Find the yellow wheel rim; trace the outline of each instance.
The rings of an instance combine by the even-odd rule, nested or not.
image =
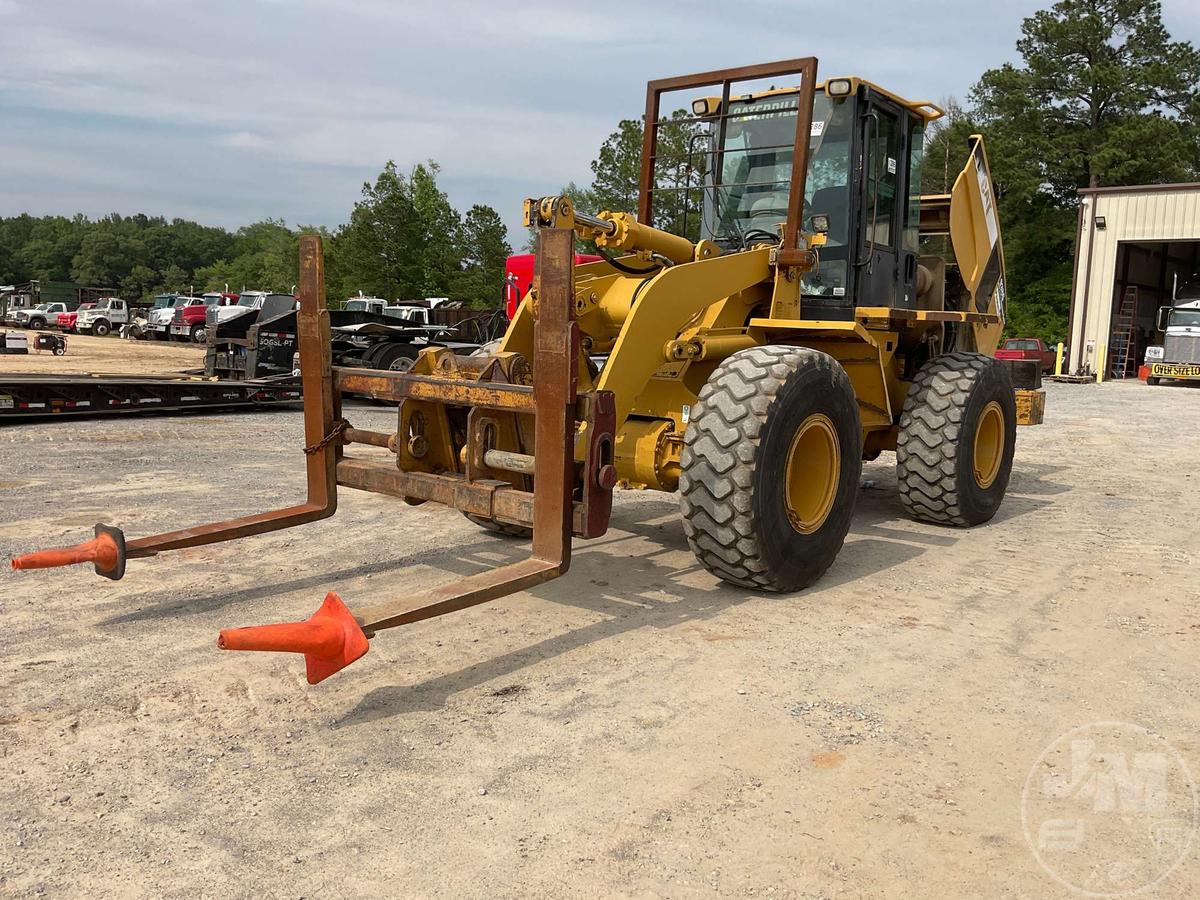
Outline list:
[[[979,487],[986,489],[993,483],[1000,469],[1004,451],[1004,418],[1002,410],[998,402],[992,400],[984,409],[980,417],[975,435],[973,460],[974,466],[974,476]]]
[[[818,413],[809,416],[803,421],[793,437],[787,458],[785,496],[788,519],[793,529],[802,534],[810,534],[819,529],[827,519],[835,501],[840,475],[840,442],[832,422],[826,415]]]

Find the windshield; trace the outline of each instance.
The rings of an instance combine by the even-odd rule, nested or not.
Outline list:
[[[385,308],[383,312],[385,316],[397,318],[409,321],[415,321],[421,319],[420,311],[414,308]]]
[[[1176,309],[1171,311],[1168,327],[1200,327],[1200,309],[1190,310],[1184,310]]]
[[[242,294],[237,305],[243,307],[254,307],[260,299],[258,295]]]
[[[776,240],[787,215],[798,103],[797,93],[731,102],[722,148],[719,183],[713,184],[714,166],[708,166],[701,233],[726,245],[740,246],[759,240]],[[848,265],[850,156],[853,133],[853,102],[833,102],[821,91],[814,96],[805,197],[805,230],[811,229],[813,213],[828,216],[829,230],[819,269],[806,274],[803,281],[804,294],[844,296],[846,290]],[[716,134],[708,137],[715,144]]]
[[[1177,302],[1183,301],[1200,300],[1200,272],[1181,282],[1178,287],[1175,296]]]

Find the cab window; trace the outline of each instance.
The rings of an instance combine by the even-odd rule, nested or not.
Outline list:
[[[898,124],[895,116],[883,110],[877,109],[874,114],[874,119],[868,120],[869,142],[867,200],[865,211],[867,226],[867,239],[876,245],[888,247],[893,245],[899,177],[899,141]]]
[[[909,127],[908,136],[909,154],[908,187],[903,238],[903,250],[913,253],[919,253],[919,233],[921,182],[921,172],[923,160],[923,149],[924,121],[915,117]]]

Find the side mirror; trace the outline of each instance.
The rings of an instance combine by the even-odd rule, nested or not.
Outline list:
[[[1156,324],[1157,331],[1163,332],[1167,330],[1169,315],[1172,307],[1168,306],[1164,306],[1157,309]]]

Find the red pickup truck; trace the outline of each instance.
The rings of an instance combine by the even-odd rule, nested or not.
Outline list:
[[[55,326],[64,333],[77,333],[76,324],[79,312],[85,310],[95,308],[96,303],[92,302],[82,304],[77,310],[67,312],[59,313],[56,319]]]
[[[1056,351],[1047,347],[1041,339],[1035,338],[1014,338],[1006,340],[1003,344],[995,353],[995,358],[999,359],[1022,360],[1035,360],[1040,361],[1043,375],[1053,373],[1056,363]]]

